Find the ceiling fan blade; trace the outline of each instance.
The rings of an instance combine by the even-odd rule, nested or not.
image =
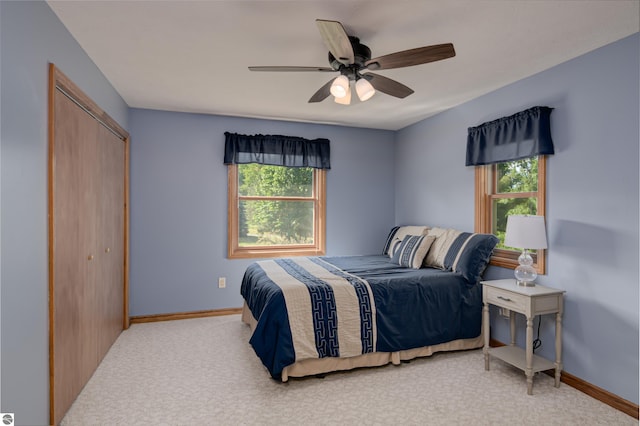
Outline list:
[[[250,71],[257,71],[280,72],[335,72],[336,70],[332,68],[328,67],[318,67],[296,66],[252,66],[248,67]]]
[[[316,19],[316,22],[324,42],[327,48],[338,61],[346,65],[354,64],[355,59],[352,45],[344,28],[340,22],[326,20]]]
[[[309,99],[308,103],[311,103],[320,102],[327,98],[331,93],[330,94],[330,89],[332,82],[333,84],[334,79],[331,79],[324,85]]]
[[[379,91],[398,98],[404,98],[415,92],[408,87],[396,81],[380,75],[371,73],[362,74],[362,77],[369,81],[374,88]]]
[[[438,45],[428,46],[398,52],[371,59],[364,64],[367,69],[373,70],[398,68],[418,65],[445,59],[455,56],[455,51],[452,43],[447,43]]]

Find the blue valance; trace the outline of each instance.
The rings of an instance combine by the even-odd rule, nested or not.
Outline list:
[[[468,133],[466,159],[466,166],[482,165],[515,160],[541,155],[548,155],[555,154],[550,129],[550,115],[553,109],[545,106],[536,106],[510,116],[484,123],[476,127],[468,127]]]
[[[330,169],[330,141],[326,139],[319,139],[309,140],[299,137],[276,135],[245,135],[226,132],[224,164],[239,164],[254,163],[292,167],[308,167],[320,169]]]

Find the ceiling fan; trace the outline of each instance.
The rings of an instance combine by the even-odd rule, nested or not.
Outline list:
[[[398,98],[405,98],[415,91],[396,81],[369,71],[407,67],[442,60],[455,56],[454,45],[450,43],[421,47],[398,52],[371,59],[371,50],[365,45],[360,43],[359,38],[347,34],[342,24],[337,21],[316,19],[316,22],[323,40],[329,51],[328,56],[330,67],[288,66],[249,66],[250,71],[309,72],[339,72],[340,76],[327,82],[309,99],[308,103],[321,102],[330,95],[334,96],[337,103],[350,104],[352,81],[360,101],[365,101],[375,94],[376,90]]]

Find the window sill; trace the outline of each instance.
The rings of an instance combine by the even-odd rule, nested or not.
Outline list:
[[[510,250],[496,249],[488,265],[500,267],[508,269],[514,269],[519,266],[518,258],[521,252],[512,251]],[[537,254],[533,254],[532,257],[534,261],[533,267],[535,268],[538,274],[542,275],[546,272],[543,269],[542,272],[540,266],[538,263],[537,258]]]
[[[325,256],[325,248],[307,247],[297,247],[295,248],[239,248],[229,251],[228,256],[229,259],[269,258],[285,257],[308,256]]]

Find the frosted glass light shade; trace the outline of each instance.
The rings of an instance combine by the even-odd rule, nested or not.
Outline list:
[[[365,101],[371,98],[375,94],[375,90],[371,83],[363,78],[357,80],[355,87],[358,96],[361,101]]]
[[[349,105],[351,101],[351,89],[347,90],[346,95],[342,97],[335,97],[335,102],[339,104],[345,105]]]
[[[330,88],[330,92],[334,97],[338,98],[342,98],[346,96],[349,91],[349,78],[343,75],[341,75],[335,79]]]

